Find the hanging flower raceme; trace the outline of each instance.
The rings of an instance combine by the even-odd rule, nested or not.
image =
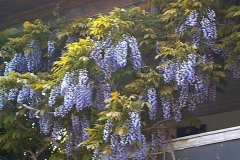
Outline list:
[[[93,82],[89,81],[88,73],[86,69],[84,69],[79,71],[79,82],[76,86],[75,88],[76,100],[76,107],[77,111],[79,111],[86,107],[90,107],[92,104],[92,92],[93,88],[92,83]]]
[[[53,107],[55,105],[56,101],[56,97],[59,96],[60,96],[60,87],[58,86],[56,87],[51,89],[51,90],[48,101],[48,105],[49,107]]]
[[[176,81],[178,86],[182,86],[188,84],[193,84],[195,81],[195,73],[196,59],[196,55],[192,54],[189,54],[188,57],[188,61],[183,61],[180,65],[180,67],[178,71],[177,69],[176,76]]]
[[[55,108],[54,115],[56,117],[64,117],[67,113],[68,115],[68,110],[66,109],[64,105],[60,105],[59,107]]]
[[[111,75],[111,73],[116,71],[120,68],[122,68],[126,66],[127,62],[127,52],[128,46],[126,41],[124,40],[119,40],[117,44],[113,44],[112,40],[108,38],[106,39],[101,41],[97,41],[94,46],[94,48],[90,56],[91,59],[94,59],[95,63],[100,67],[105,76],[105,79],[109,79]]]
[[[93,152],[93,155],[92,160],[100,160],[102,155],[101,156],[101,152],[100,148],[96,148]]]
[[[37,93],[34,89],[30,88],[26,85],[24,85],[20,91],[17,91],[18,94],[16,98],[15,98],[11,100],[15,100],[18,101],[16,102],[20,104],[24,104],[24,103],[30,107],[33,107],[34,108],[37,102],[40,101],[41,98],[37,95]]]
[[[139,47],[137,41],[135,37],[129,37],[129,46],[131,51],[131,55],[130,55],[134,71],[135,70],[140,71],[142,67],[143,68],[145,66],[144,61],[142,59],[141,52],[140,54]]]
[[[50,118],[52,117],[48,114],[44,114],[39,117],[40,132],[46,135],[50,133],[51,128],[52,124]]]
[[[216,17],[214,10],[210,9],[208,9],[207,12],[208,18],[203,17],[203,18],[201,22],[201,28],[203,35],[203,36],[206,40],[211,40],[211,41],[216,39],[217,37],[217,32],[215,20],[215,15]],[[205,43],[208,44],[210,43]],[[206,41],[208,42],[210,41]]]
[[[75,143],[75,147],[76,146],[80,143],[82,142],[82,132],[80,120],[78,116],[73,116],[71,117],[72,125],[72,131]]]
[[[177,99],[170,99],[171,109],[172,107],[172,113],[173,111],[175,121],[180,122],[182,120],[182,116],[181,112],[182,106],[179,105],[179,100]]]
[[[103,140],[107,141],[109,139],[111,130],[113,125],[112,123],[112,119],[111,121],[109,118],[105,124],[103,132]]]
[[[55,50],[55,46],[53,41],[48,41],[47,44],[47,51],[48,49],[47,53],[48,51],[49,56],[53,56],[52,55]]]
[[[170,118],[171,114],[170,116],[171,110],[171,103],[170,99],[166,98],[161,96],[161,98],[160,96],[163,111],[163,117],[166,119]]]
[[[150,152],[153,153],[157,153],[159,148],[159,147],[163,147],[164,145],[165,140],[166,142],[166,133],[164,131],[160,131],[159,130],[155,131],[155,132],[151,134],[151,143]],[[162,133],[163,132],[165,133]]]
[[[164,68],[163,70],[164,74],[163,72],[164,81],[168,83],[169,82],[173,80],[175,80],[175,75],[176,77],[177,70],[179,70],[179,63],[177,62],[173,62],[169,60],[169,62]]]
[[[68,134],[66,138],[67,138],[66,143],[66,147],[65,151],[68,157],[69,156],[70,156],[74,149],[74,141],[71,131],[68,131]]]
[[[78,82],[75,82],[77,81],[73,79],[73,75],[77,73],[71,73],[67,72],[60,86],[60,92],[61,94],[64,98],[63,105],[62,105],[55,109],[55,116],[63,116],[67,113],[70,112],[73,107],[76,106],[76,110],[79,111],[83,109],[92,105],[92,93],[93,87],[92,83],[89,79],[87,69],[83,69],[79,71],[78,76]],[[52,106],[55,102],[55,98],[57,97],[51,96],[48,103]]]
[[[76,93],[75,86],[73,83],[68,89],[64,95],[64,100],[63,104],[67,112],[71,112],[70,111],[76,103]]]
[[[34,51],[29,52],[25,52],[24,55],[27,61],[27,65],[28,71],[32,71],[36,69],[38,69],[41,59],[42,55],[40,48],[40,45],[38,40],[32,40],[27,46],[33,50]]]
[[[63,129],[62,128],[62,122],[59,120],[58,120],[54,122],[53,125],[52,132],[51,133],[53,141],[54,140],[59,140],[60,137],[61,139]]]
[[[0,93],[0,111],[3,109],[4,105],[4,100],[3,102],[4,95],[1,91]]]
[[[198,12],[197,14],[196,10],[192,10],[194,11],[191,11],[188,17],[186,18],[185,23],[187,26],[192,26],[192,27],[197,25],[198,21],[197,22],[198,18]]]
[[[157,108],[157,98],[156,89],[152,87],[151,87],[147,89],[147,95],[149,104],[150,103],[152,107],[150,108],[149,109],[149,119],[151,120],[155,120],[156,116]]]
[[[137,142],[135,141],[141,142],[141,130],[140,117],[139,112],[135,111],[129,113],[130,119],[128,130],[126,137],[126,142],[131,145],[135,142]]]
[[[108,98],[110,98],[111,90],[111,88],[109,82],[106,80],[105,80],[104,76],[98,75],[97,74],[98,87],[96,92],[95,103],[95,108],[99,110],[103,110],[104,109],[106,105],[105,100]]]
[[[27,63],[27,61],[25,57],[18,53],[16,53],[11,60],[11,61],[6,63],[4,74],[5,75],[10,72],[13,71],[21,73],[24,73],[28,71],[26,70],[28,70],[26,65]]]
[[[119,135],[111,135],[110,138],[110,146],[112,153],[110,154],[108,154],[108,160],[123,159],[127,159],[127,147],[121,143],[120,144],[121,139]]]
[[[72,84],[73,84],[73,77],[74,73],[72,73],[66,72],[66,73],[63,79],[60,87],[60,91],[61,95],[64,95]]]
[[[234,79],[235,78],[240,78],[240,64],[239,59],[240,61],[240,56],[239,56],[235,59],[237,59],[237,62],[228,67],[229,70],[233,72]]]
[[[17,98],[19,90],[18,88],[14,88],[10,89],[9,93],[8,91],[7,99],[10,101],[15,101]]]

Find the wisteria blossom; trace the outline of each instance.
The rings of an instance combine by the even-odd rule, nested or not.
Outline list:
[[[45,134],[46,135],[50,133],[51,128],[52,124],[50,118],[52,117],[48,114],[44,114],[39,117],[40,132]]]
[[[157,96],[156,89],[155,89],[152,87],[151,87],[147,89],[147,92],[148,102],[151,104],[152,108],[149,108],[149,119],[151,120],[155,120],[156,116],[157,108]]]

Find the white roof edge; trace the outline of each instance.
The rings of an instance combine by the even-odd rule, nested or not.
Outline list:
[[[173,149],[176,150],[180,150],[189,148],[202,146],[212,144],[228,141],[238,139],[240,139],[240,126],[236,126],[238,127],[234,127],[212,131],[194,135],[184,137],[173,139],[172,138]]]

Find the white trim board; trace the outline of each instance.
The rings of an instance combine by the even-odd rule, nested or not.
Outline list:
[[[207,132],[199,134],[189,136],[178,138],[172,140],[173,144],[173,149],[176,150],[180,150],[189,148],[202,146],[216,143],[228,141],[238,139],[240,139],[240,126],[236,126],[238,127],[233,127],[219,130]]]

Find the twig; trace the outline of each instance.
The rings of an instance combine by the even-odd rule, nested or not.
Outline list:
[[[148,128],[141,130],[144,131],[149,131],[154,128],[158,125],[168,121],[171,121],[175,118],[168,118],[170,119],[165,119],[161,121],[158,122],[152,126]]]
[[[47,144],[43,144],[41,148],[38,152],[35,157],[38,158],[39,158],[39,157],[48,147],[48,145]]]
[[[23,125],[18,119],[19,116],[17,115],[15,120],[16,120],[17,123],[19,127],[29,132],[30,130],[31,132],[31,128],[28,128]]]
[[[55,146],[59,148],[66,149],[66,145],[58,142],[49,137],[47,137],[43,140],[45,140],[45,142],[50,142],[48,143],[52,142]]]
[[[41,110],[30,107],[25,104],[22,105],[22,106],[27,109],[30,110],[35,111],[39,111]],[[43,113],[50,114],[54,114],[54,112],[45,112]]]
[[[71,152],[71,156],[72,156],[74,160],[78,160],[78,159],[75,153],[73,152]]]
[[[37,159],[33,152],[29,149],[27,150],[23,150],[31,154],[33,160],[37,160]]]
[[[45,142],[51,143],[49,142],[51,142],[58,148],[66,149],[66,144],[60,143],[54,140],[50,137],[46,137],[45,139],[44,137]],[[73,147],[74,152],[75,151],[79,151],[79,147]]]

